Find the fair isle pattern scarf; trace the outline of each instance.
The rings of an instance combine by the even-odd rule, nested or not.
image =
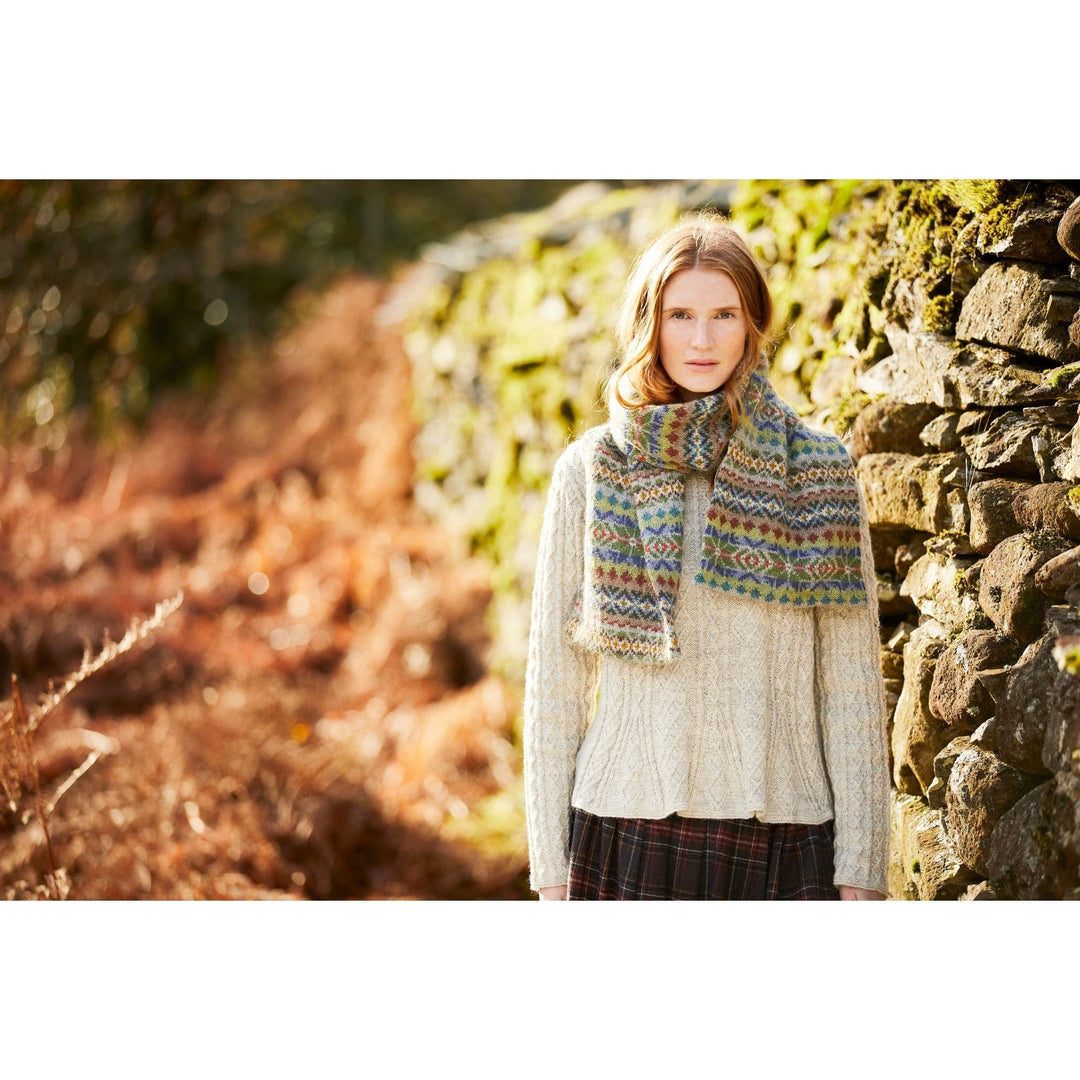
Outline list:
[[[684,473],[716,470],[703,536],[701,564],[694,582],[751,599],[796,606],[866,604],[867,596],[861,570],[859,490],[848,454],[837,438],[808,429],[776,394],[761,368],[751,374],[744,397],[744,414],[729,440],[730,415],[722,392],[686,403],[623,409],[613,401],[610,422],[590,450],[590,480],[594,495],[586,537],[587,580],[569,629],[573,640],[589,650],[662,665],[680,656],[673,623],[682,561]]]

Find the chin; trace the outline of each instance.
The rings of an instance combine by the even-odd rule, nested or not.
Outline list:
[[[713,378],[709,379],[689,380],[686,388],[696,393],[711,394],[723,389],[724,381]]]

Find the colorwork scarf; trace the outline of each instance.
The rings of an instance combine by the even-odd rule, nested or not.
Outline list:
[[[625,409],[612,400],[611,419],[590,450],[590,483],[595,494],[587,527],[587,581],[569,629],[573,640],[589,650],[664,665],[680,655],[673,624],[682,562],[684,474],[690,471],[716,472],[703,535],[701,564],[694,581],[752,599],[796,606],[819,604],[856,605],[868,602],[860,563],[860,504],[857,483],[848,454],[837,438],[809,430],[773,390],[761,368],[750,377],[744,399],[744,413],[729,441],[730,414],[722,392],[690,402]]]

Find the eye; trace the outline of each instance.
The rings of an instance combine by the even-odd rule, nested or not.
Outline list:
[[[671,312],[669,317],[672,319],[683,319],[688,318],[687,312],[680,310],[675,310]]]

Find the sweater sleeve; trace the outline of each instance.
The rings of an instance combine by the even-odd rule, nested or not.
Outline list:
[[[875,578],[865,504],[860,494],[862,569],[868,596],[868,605],[848,608],[817,607],[815,611],[817,697],[827,767],[833,794],[835,830],[835,883],[887,892],[887,870],[890,785],[883,682],[880,665],[880,645]]]
[[[569,858],[569,825],[576,756],[593,708],[599,665],[598,658],[571,643],[566,626],[583,579],[586,518],[585,463],[580,444],[572,444],[556,463],[543,522],[533,592],[525,691],[523,737],[526,813],[532,889],[566,884]]]

